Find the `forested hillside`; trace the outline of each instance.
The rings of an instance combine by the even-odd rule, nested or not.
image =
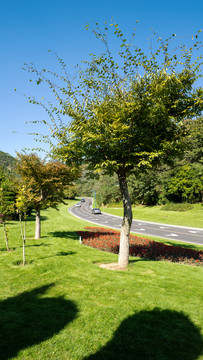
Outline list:
[[[15,166],[15,161],[16,161],[14,157],[13,157],[9,154],[2,151],[0,151],[0,166],[5,170],[11,171],[12,172],[14,170]]]

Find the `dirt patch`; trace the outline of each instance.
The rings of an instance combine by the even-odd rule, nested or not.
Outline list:
[[[106,264],[99,264],[99,267],[111,270],[123,271],[127,269],[128,268],[124,267],[121,266],[117,263],[110,263]]]

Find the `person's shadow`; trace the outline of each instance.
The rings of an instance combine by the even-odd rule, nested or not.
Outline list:
[[[47,289],[55,284],[49,284],[35,289],[31,291],[24,292],[17,296],[9,298],[0,302],[0,360],[6,360],[16,356],[19,351],[28,347],[42,342],[60,331],[71,321],[76,317],[78,311],[74,301],[67,300],[62,297],[42,297]]]
[[[203,342],[199,330],[186,315],[176,311],[155,309],[151,311],[142,311],[126,318],[121,324],[115,332],[111,340],[102,348],[92,355],[83,359],[94,360],[180,360],[196,360],[200,354],[203,348]]]

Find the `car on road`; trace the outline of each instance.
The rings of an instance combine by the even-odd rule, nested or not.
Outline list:
[[[92,214],[101,214],[101,210],[98,208],[94,208],[91,210]]]
[[[81,202],[85,202],[85,199],[83,198],[82,197]]]
[[[76,202],[75,207],[81,207],[81,203],[77,203]]]

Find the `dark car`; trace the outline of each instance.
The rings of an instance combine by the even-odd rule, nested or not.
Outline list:
[[[92,214],[101,214],[101,210],[98,208],[94,208],[91,210]]]
[[[85,199],[83,198],[82,197],[81,202],[85,202]]]

